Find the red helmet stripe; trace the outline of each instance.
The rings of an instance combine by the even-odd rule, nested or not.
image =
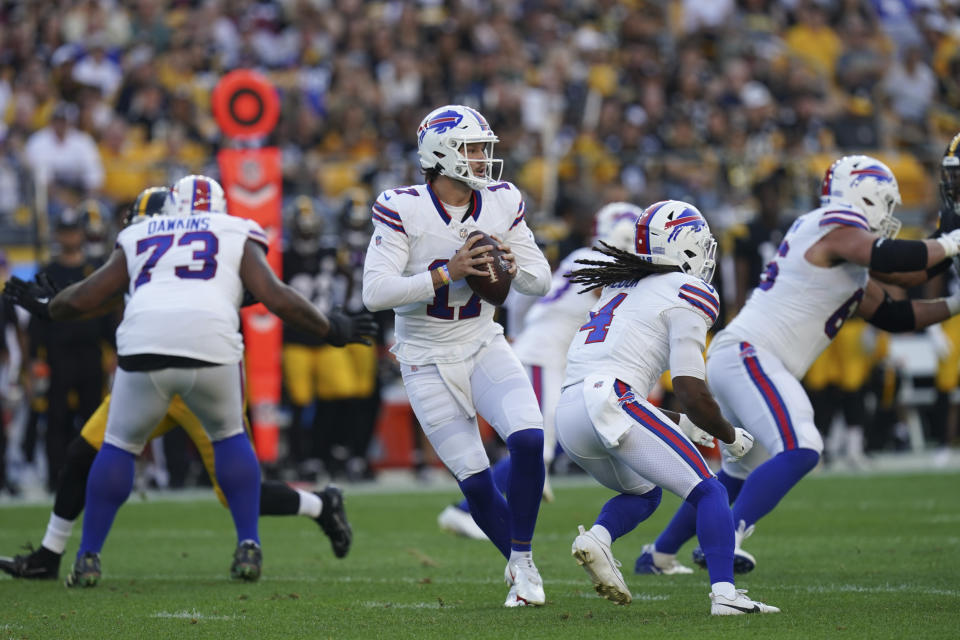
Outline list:
[[[211,203],[211,194],[210,183],[206,180],[194,180],[194,192],[193,197],[192,210],[206,211],[210,211]]]

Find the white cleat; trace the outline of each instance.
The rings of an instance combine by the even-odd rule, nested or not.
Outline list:
[[[739,615],[757,613],[779,613],[780,609],[774,606],[768,605],[758,601],[755,601],[746,596],[747,591],[744,589],[736,589],[736,598],[730,599],[720,594],[710,593],[711,605],[711,615]]]
[[[470,514],[460,509],[454,505],[449,505],[438,516],[438,524],[441,529],[461,536],[476,540],[488,540],[488,537],[476,523]]]
[[[545,596],[542,579],[536,567],[531,558],[525,558],[514,561],[508,562],[504,576],[506,581],[511,587],[504,605],[508,607],[526,606],[530,605],[540,606],[545,604]]]
[[[632,596],[620,570],[621,563],[613,557],[611,549],[593,534],[579,525],[579,534],[575,539],[572,546],[572,554],[578,564],[584,568],[591,580],[598,595],[619,605],[629,604],[632,600]]]

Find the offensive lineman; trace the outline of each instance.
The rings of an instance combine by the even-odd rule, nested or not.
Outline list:
[[[754,444],[749,434],[724,420],[705,383],[703,354],[707,329],[717,320],[720,299],[709,283],[714,272],[716,243],[698,209],[682,201],[664,201],[649,206],[636,224],[635,244],[630,251],[604,248],[614,262],[587,260],[582,263],[594,267],[573,272],[572,280],[591,289],[603,287],[601,296],[570,345],[564,386],[557,409],[557,436],[567,455],[603,485],[620,493],[606,503],[591,530],[580,527],[571,552],[591,577],[598,594],[619,604],[628,604],[632,598],[610,549],[611,543],[651,515],[660,503],[662,486],[681,497],[695,513],[695,529],[706,553],[711,585],[711,614],[777,613],[780,609],[752,600],[734,586],[733,569],[734,526],[725,491],[692,442],[712,442],[711,435],[722,439],[724,457],[739,458]],[[667,367],[671,373],[675,394],[690,416],[659,410],[644,399]]]
[[[589,246],[577,249],[565,257],[553,275],[550,291],[531,306],[525,317],[524,328],[511,345],[518,358],[526,370],[540,405],[544,421],[544,464],[549,469],[556,448],[555,411],[565,373],[567,348],[601,292],[598,288],[593,295],[580,295],[566,275],[577,268],[576,261],[582,259],[604,259],[603,255],[590,248],[599,241],[626,251],[632,246],[636,223],[642,213],[641,209],[627,202],[614,202],[604,206],[595,214],[593,237]],[[446,507],[438,517],[438,524],[443,529],[475,539],[487,539],[469,514],[469,507],[465,499],[458,504]],[[510,470],[510,458],[506,455],[493,466],[492,471],[497,487],[506,488]],[[545,500],[553,499],[545,488]]]
[[[57,488],[54,505],[41,546],[28,553],[8,558],[0,557],[0,569],[16,578],[35,579],[57,579],[60,562],[75,522],[83,510],[88,476],[95,457],[104,440],[110,401],[108,395],[67,448],[67,455]],[[338,488],[329,485],[323,492],[313,493],[292,488],[282,482],[265,481],[261,484],[260,515],[305,515],[315,520],[330,539],[336,557],[344,557],[350,549],[352,532],[345,513],[342,494]],[[215,479],[213,446],[201,423],[179,396],[175,396],[167,409],[167,413],[150,435],[150,441],[179,426],[183,428],[194,443],[213,484],[214,490],[223,505],[227,506],[226,500]],[[150,187],[141,192],[122,222],[124,227],[139,223],[150,217],[161,214],[169,203],[170,188],[164,187]],[[38,288],[32,297],[25,288],[34,286],[24,283],[23,291],[15,296],[16,283],[7,295],[36,315],[49,318],[48,304],[36,298],[52,298],[57,291]]]
[[[544,482],[542,416],[526,373],[503,337],[502,327],[493,322],[494,308],[471,292],[463,277],[484,274],[478,269],[493,259],[467,235],[477,228],[497,237],[514,274],[513,284],[520,293],[541,296],[548,291],[551,273],[524,220],[524,203],[516,185],[499,181],[503,161],[493,158],[493,146],[498,140],[482,115],[468,107],[448,104],[429,113],[418,128],[418,155],[427,183],[382,192],[373,206],[374,231],[369,244],[363,279],[363,302],[372,311],[393,308],[396,314],[396,355],[410,402],[425,433],[442,461],[457,479],[478,525],[508,560],[504,576],[510,587],[505,607],[545,604],[542,580],[532,558],[532,540]],[[476,414],[480,413],[506,442],[512,461],[506,501],[496,488],[478,430]]]
[[[303,298],[276,278],[265,259],[266,236],[254,221],[227,216],[223,190],[217,182],[205,176],[189,176],[178,181],[172,191],[172,215],[161,215],[123,230],[117,238],[117,248],[104,266],[86,279],[58,293],[48,306],[52,320],[62,320],[95,315],[127,293],[129,298],[117,336],[119,361],[104,444],[93,463],[87,488],[87,515],[75,566],[67,580],[67,586],[94,586],[100,578],[99,554],[117,511],[132,489],[134,458],[166,411],[171,397],[177,393],[201,420],[214,445],[216,478],[226,498],[237,530],[238,544],[231,570],[232,576],[247,580],[258,580],[262,563],[257,526],[260,482],[259,467],[242,425],[242,342],[237,311],[245,288],[281,318],[320,335],[331,335],[334,325]]]
[[[738,462],[724,460],[719,479],[727,489],[737,527],[735,561],[737,573],[753,570],[756,558],[739,547],[761,517],[769,513],[796,483],[816,466],[824,446],[814,423],[812,406],[799,381],[816,357],[825,349],[849,316],[857,313],[878,328],[892,332],[909,332],[940,322],[960,312],[960,295],[934,300],[893,300],[874,279],[889,279],[942,269],[943,260],[960,254],[960,229],[928,241],[893,240],[901,224],[892,214],[901,199],[896,179],[888,167],[872,157],[859,155],[842,157],[827,170],[822,186],[821,207],[797,218],[743,309],[713,340],[707,355],[707,375],[724,416],[753,435],[759,445]],[[675,553],[695,532],[695,513],[685,502],[654,544],[652,563],[641,556],[637,563],[637,572],[660,573],[659,567],[675,565]],[[694,560],[701,564],[703,555],[694,550]]]

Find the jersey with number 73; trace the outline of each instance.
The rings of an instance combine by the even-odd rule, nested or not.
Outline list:
[[[217,364],[234,364],[241,360],[243,349],[238,312],[243,292],[239,271],[246,241],[251,239],[267,248],[267,236],[256,222],[223,214],[197,215],[188,216],[155,216],[124,229],[117,237],[117,246],[124,252],[129,276],[129,285],[123,319],[117,331],[118,355],[158,354],[185,357]]]
[[[760,283],[751,294],[742,310],[717,338],[743,340],[773,352],[794,376],[801,379],[812,363],[834,338],[846,320],[855,313],[863,296],[870,274],[866,267],[845,261],[830,268],[816,266],[807,261],[805,254],[812,245],[838,226],[850,226],[870,230],[866,220],[861,214],[842,207],[833,206],[816,209],[799,217],[785,236],[774,259],[766,266]]]

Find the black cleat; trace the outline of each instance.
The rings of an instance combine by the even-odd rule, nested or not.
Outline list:
[[[100,558],[98,553],[91,552],[87,552],[78,557],[71,572],[67,577],[65,583],[66,587],[93,587],[97,585],[101,575]]]
[[[349,551],[352,543],[352,529],[347,519],[341,489],[329,484],[322,492],[316,493],[322,499],[322,510],[320,515],[316,520],[330,540],[333,552],[337,558],[344,558]]]
[[[24,547],[31,553],[18,555],[12,557],[0,557],[0,569],[15,578],[34,579],[58,579],[61,555],[42,547],[35,549],[29,544]]]
[[[243,540],[237,547],[230,570],[232,578],[245,581],[252,582],[256,581],[260,578],[262,566],[262,553],[260,545],[251,540]]]

